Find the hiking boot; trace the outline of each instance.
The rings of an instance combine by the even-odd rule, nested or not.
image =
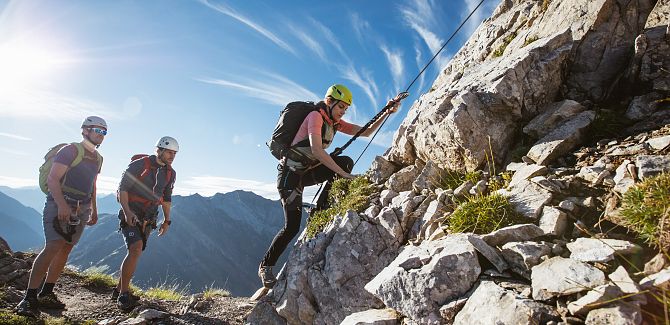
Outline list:
[[[39,306],[39,301],[36,299],[24,299],[16,306],[15,311],[18,315],[32,317],[37,317],[40,315]]]
[[[262,283],[265,288],[272,288],[275,284],[277,280],[273,274],[272,270],[272,266],[260,266],[259,269],[258,273],[260,280],[261,278]]]
[[[111,300],[115,302],[118,300],[120,293],[116,288],[114,288],[111,296]],[[140,299],[140,297],[130,292],[128,294],[131,300],[139,301]]]
[[[66,305],[61,301],[58,298],[54,292],[49,292],[51,293],[43,294],[39,294],[38,297],[39,303],[41,307],[48,309],[64,309]]]
[[[122,293],[124,294],[120,294],[117,301],[117,305],[122,311],[127,312],[131,311],[134,307],[138,305],[137,301],[130,298],[130,295],[127,293]]]

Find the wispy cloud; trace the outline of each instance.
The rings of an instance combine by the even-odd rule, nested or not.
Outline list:
[[[0,96],[0,117],[43,119],[52,119],[62,121],[80,120],[89,115],[98,115],[108,119],[124,119],[128,117],[123,111],[116,110],[111,107],[89,99],[74,97],[48,91],[30,90],[23,90],[12,93],[12,96]]]
[[[6,137],[17,140],[26,141],[31,141],[32,139],[30,138],[15,134],[0,132],[0,136],[5,137]]]
[[[352,61],[344,50],[338,39],[332,31],[324,25],[315,19],[311,18],[311,23],[321,32],[323,36],[326,40],[339,54],[344,62],[348,63]]]
[[[373,79],[371,74],[368,70],[364,69],[356,69],[351,65],[342,67],[343,77],[348,80],[352,82],[363,90],[368,98],[372,104],[374,109],[376,110],[378,106],[377,99],[379,95],[379,91],[377,86]]]
[[[22,178],[6,176],[0,176],[0,185],[9,187],[13,188],[30,187],[34,187],[38,186],[38,182],[36,178],[35,179],[29,178]]]
[[[296,53],[294,49],[287,43],[281,39],[273,33],[265,28],[259,24],[253,21],[249,18],[237,12],[232,8],[226,4],[218,3],[212,3],[207,0],[200,0],[200,2],[208,7],[232,18],[248,26],[280,47],[291,53],[295,55]]]
[[[195,78],[199,81],[241,91],[248,97],[255,98],[274,105],[284,105],[290,102],[298,100],[320,100],[319,96],[309,90],[287,78],[276,74],[266,74],[265,80],[247,80],[235,81],[223,79],[205,78]]]
[[[355,36],[358,41],[363,47],[367,47],[366,35],[369,35],[371,32],[371,28],[369,22],[360,17],[358,13],[355,12],[350,15],[351,27],[353,28]]]
[[[439,27],[435,13],[440,11],[433,8],[436,4],[428,0],[413,0],[406,6],[401,7],[400,11],[404,21],[410,28],[414,30],[429,49],[432,57],[442,46],[444,41],[438,36],[439,31]],[[440,71],[448,62],[445,55],[442,54],[436,58],[436,65]]]
[[[312,36],[294,26],[291,26],[291,29],[297,38],[299,38],[304,44],[306,46],[320,58],[324,62],[328,62],[328,60],[325,51],[320,43],[315,40]]]
[[[389,65],[390,70],[392,75],[395,89],[400,89],[400,83],[403,77],[404,68],[403,67],[402,54],[400,50],[393,50],[384,45],[382,45],[381,49],[385,56]]]
[[[415,45],[415,58],[417,66],[417,71],[421,71],[421,68],[422,70],[425,63],[424,64],[424,59],[422,55],[422,53],[419,47]],[[418,92],[423,92],[423,90],[425,79],[425,74],[421,74],[419,78]]]

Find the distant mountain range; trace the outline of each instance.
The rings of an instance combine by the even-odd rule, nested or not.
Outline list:
[[[225,288],[236,296],[249,296],[261,285],[256,273],[259,262],[276,233],[284,224],[283,213],[280,202],[266,199],[250,192],[236,191],[205,198],[197,194],[185,197],[174,195],[172,205],[172,226],[165,236],[157,237],[155,231],[150,238],[148,246],[141,259],[133,282],[144,288],[157,284],[178,282],[189,287],[194,292],[210,286]],[[83,269],[91,267],[106,268],[106,273],[116,274],[126,251],[122,236],[117,232],[119,223],[117,212],[119,208],[114,195],[98,198],[99,213],[99,224],[87,228],[80,242],[72,252],[68,263]],[[40,214],[12,199],[12,205],[18,205],[31,212],[39,223],[35,232],[31,233],[21,230],[24,235],[18,238],[8,236],[15,229],[24,229],[17,225],[11,224],[8,231],[0,232],[14,250],[23,250],[17,245],[19,238],[38,238],[41,247],[43,238]],[[288,250],[278,264],[284,263]],[[0,199],[0,205],[5,206],[5,202]],[[303,214],[303,227],[306,218]],[[21,242],[22,247],[29,245]]]
[[[27,251],[40,249],[44,243],[42,220],[42,215],[33,209],[22,204],[13,198],[1,192],[0,193],[0,222],[3,224],[0,227],[0,236],[6,240],[14,250]]]

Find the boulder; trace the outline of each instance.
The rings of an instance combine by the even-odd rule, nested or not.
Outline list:
[[[638,174],[641,179],[651,177],[657,175],[661,173],[670,171],[670,156],[664,155],[638,155],[636,158],[636,165],[638,169]]]
[[[658,109],[658,105],[656,104],[656,100],[660,99],[660,95],[656,93],[650,93],[644,95],[633,98],[626,111],[625,116],[627,118],[634,121],[640,121],[649,117]]]
[[[546,243],[526,242],[511,242],[502,246],[502,255],[509,264],[512,270],[517,273],[528,279],[531,279],[531,268],[541,263],[543,257],[550,255],[552,251],[552,246]]]
[[[646,143],[651,149],[656,151],[660,151],[670,146],[670,135],[665,135],[667,136],[664,136],[652,138],[646,141]]]
[[[386,187],[394,191],[399,193],[405,191],[412,190],[412,184],[416,179],[419,175],[421,170],[415,165],[411,165],[402,169],[390,176],[386,183]]]
[[[339,325],[396,325],[400,323],[398,319],[398,314],[394,311],[390,309],[372,309],[363,311],[352,314],[346,317]]]
[[[657,288],[663,290],[670,290],[670,268],[667,268],[657,273],[648,276],[644,278],[640,281],[640,287],[643,289],[648,289]]]
[[[477,251],[469,241],[467,235],[451,235],[436,241],[423,241],[420,246],[405,246],[397,258],[365,286],[365,290],[375,295],[387,306],[418,322],[439,316],[439,308],[447,302],[460,297],[468,291],[477,279],[481,270],[478,260]],[[418,259],[422,263],[415,263]]]
[[[369,173],[371,181],[376,184],[382,184],[394,173],[398,170],[397,166],[389,161],[385,158],[381,156],[376,156],[371,165]]]
[[[533,224],[523,224],[519,225],[516,225],[505,227],[483,236],[482,239],[488,244],[494,247],[501,246],[510,242],[518,242],[530,240],[544,235],[544,230]]]
[[[478,287],[468,299],[461,311],[457,314],[453,324],[458,325],[523,324],[544,324],[550,320],[556,320],[560,319],[559,315],[552,307],[545,304],[521,297],[513,292],[504,289],[491,281],[482,281]]]
[[[568,243],[567,246],[571,253],[570,258],[576,260],[584,262],[607,262],[613,260],[615,254],[620,255],[626,255],[642,251],[642,247],[624,240],[610,239],[582,238],[577,238],[574,242]]]
[[[547,260],[536,266],[531,269],[532,294],[535,300],[547,300],[554,297],[567,295],[588,290],[596,287],[605,283],[605,276],[603,272],[592,266],[582,262],[557,256]]]
[[[505,189],[498,190],[497,193],[508,197],[509,201],[514,207],[516,211],[530,219],[537,219],[543,208],[546,204],[550,202],[553,196],[550,192],[538,185],[530,181],[526,180],[525,181],[521,181],[515,186]]]
[[[526,156],[540,165],[547,165],[557,158],[562,156],[574,149],[577,145],[581,143],[585,130],[594,120],[596,115],[594,111],[585,111],[562,124],[542,138],[532,146]]]
[[[614,306],[596,309],[588,313],[585,322],[586,325],[638,325],[642,323],[642,313],[639,306],[632,304],[622,303]]]
[[[549,104],[543,109],[543,113],[537,116],[532,120],[523,128],[523,132],[528,135],[535,138],[541,138],[548,134],[556,125],[559,125],[585,110],[585,107],[575,101],[569,99]]]
[[[530,179],[535,176],[546,175],[548,171],[547,167],[545,166],[534,164],[525,164],[518,167],[515,172],[508,186],[513,187],[523,183],[525,181]]]
[[[568,224],[568,219],[567,214],[560,210],[554,207],[549,206],[545,206],[539,221],[539,227],[543,230],[546,235],[558,236],[562,236],[565,231]]]
[[[417,178],[412,184],[412,189],[416,192],[420,192],[424,189],[435,189],[435,185],[438,180],[442,174],[442,170],[435,164],[431,161],[428,161]]]
[[[569,303],[568,309],[572,315],[582,315],[587,313],[591,310],[604,306],[604,305],[616,300],[624,294],[618,286],[611,284],[607,284],[596,287],[585,295],[577,300]]]

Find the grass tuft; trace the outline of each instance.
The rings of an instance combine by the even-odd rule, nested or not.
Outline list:
[[[116,287],[118,282],[115,278],[108,274],[103,273],[97,270],[87,270],[82,272],[83,280],[83,285],[91,287]]]
[[[522,216],[515,211],[507,197],[496,193],[485,196],[475,196],[466,198],[464,202],[459,205],[446,221],[448,229],[452,233],[459,233],[470,232],[478,234],[486,234],[499,229],[505,227],[525,222]]]
[[[527,38],[526,39],[523,46],[524,47],[538,40],[540,38],[536,35],[532,35]]]
[[[477,183],[480,179],[480,175],[478,171],[475,171],[464,173],[452,170],[444,170],[438,175],[436,179],[431,180],[432,185],[436,188],[447,189],[454,189],[461,185],[468,180]]]
[[[351,210],[361,212],[369,202],[369,196],[374,193],[375,189],[366,177],[360,176],[351,180],[340,178],[334,181],[331,189],[329,195],[330,208],[322,211],[317,211],[309,220],[307,226],[307,238],[312,238],[322,231],[329,222],[337,215],[343,215],[346,211]]]
[[[217,297],[230,297],[231,295],[230,291],[223,289],[210,286],[203,293],[203,298],[206,299],[211,299]]]
[[[516,38],[517,34],[518,33],[514,32],[513,33],[507,36],[503,39],[503,43],[494,51],[492,55],[495,58],[499,57],[503,55],[507,46]]]
[[[627,226],[635,231],[639,234],[639,238],[652,245],[666,252],[670,249],[670,173],[664,173],[657,176],[645,179],[644,181],[629,189],[625,194],[623,198],[621,213]]]
[[[544,14],[548,8],[551,2],[551,0],[543,0],[542,7],[541,6],[541,10]]]
[[[0,324],[7,325],[92,325],[98,323],[92,320],[80,321],[72,321],[65,318],[48,316],[47,318],[43,319],[21,316],[17,315],[12,311],[4,309],[0,309]]]
[[[170,301],[178,301],[184,298],[188,293],[188,286],[183,286],[175,281],[174,283],[170,284],[164,283],[154,287],[152,287],[147,290],[142,292],[142,296],[152,299],[156,299]]]

